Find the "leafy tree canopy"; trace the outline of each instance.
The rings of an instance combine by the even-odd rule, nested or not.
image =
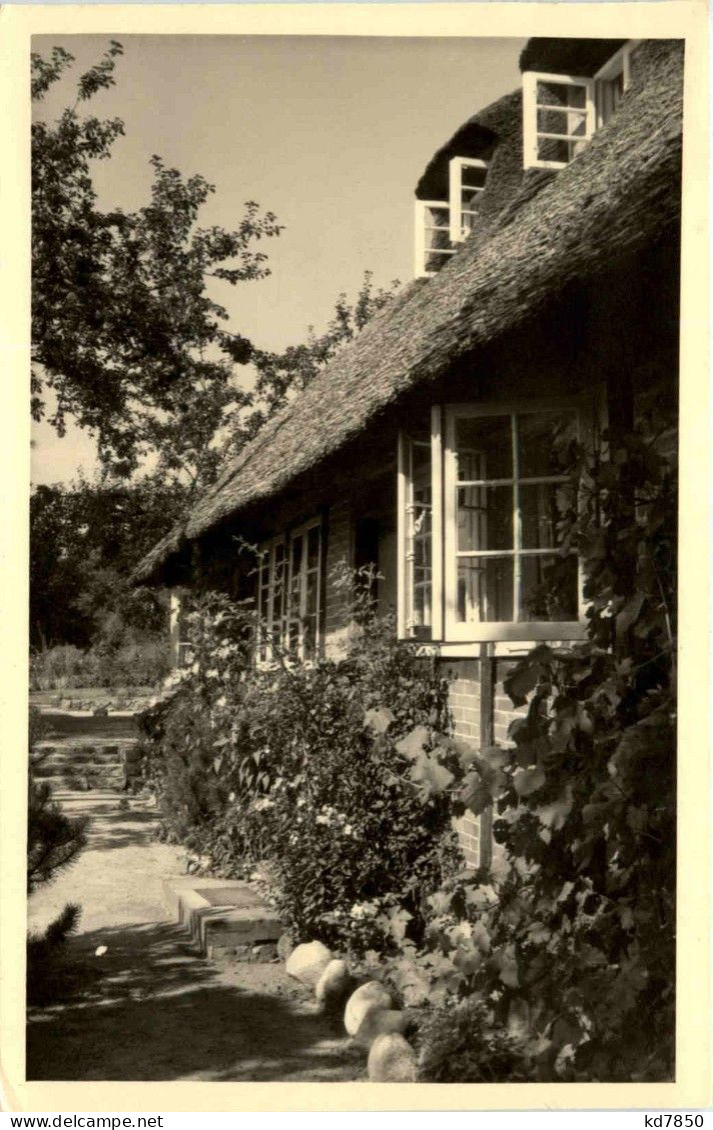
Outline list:
[[[52,122],[38,120],[32,125],[33,415],[38,420],[48,412],[44,392],[51,388],[57,401],[49,420],[62,435],[69,415],[96,434],[100,461],[119,475],[130,476],[145,453],[156,451],[161,472],[193,483],[213,477],[219,455],[210,441],[250,399],[234,378],[235,365],[250,360],[251,342],[225,328],[226,310],[207,294],[208,279],[217,278],[232,285],[268,275],[265,253],[254,246],[281,231],[275,216],[249,201],[236,230],[197,226],[199,212],[214,189],[201,175],[184,178],[155,155],[150,160],[155,175],[149,204],[135,212],[99,210],[91,176],[91,162],[110,158],[113,144],[124,131],[123,121],[81,115],[78,107],[114,83],[114,71],[122,46],[113,40],[103,58],[78,79],[76,102]],[[49,60],[32,54],[32,97],[39,102],[75,61],[67,51],[55,46]]]

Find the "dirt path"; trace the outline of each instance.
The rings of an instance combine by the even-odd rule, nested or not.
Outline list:
[[[346,1081],[364,1077],[364,1054],[348,1046],[341,1024],[316,1015],[311,993],[285,975],[282,965],[209,962],[201,957],[180,929],[163,921],[162,879],[183,873],[181,850],[154,841],[155,815],[133,802],[130,810],[120,810],[115,794],[68,794],[63,801],[67,811],[87,810],[92,817],[91,841],[74,867],[29,901],[29,929],[40,929],[70,901],[79,901],[83,909],[80,932],[70,944],[72,975],[57,1004],[28,1010],[27,1079],[84,1080]]]

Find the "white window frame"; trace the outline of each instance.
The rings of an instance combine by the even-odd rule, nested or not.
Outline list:
[[[472,229],[466,229],[462,222],[462,218],[464,213],[462,196],[463,188],[463,171],[470,168],[488,169],[488,162],[478,158],[454,157],[449,162],[450,235],[451,242],[455,243],[464,242],[468,237]],[[485,186],[470,190],[483,193]],[[477,217],[477,212],[472,214]]]
[[[595,91],[595,79],[586,77],[533,71],[523,72],[523,152],[525,168],[540,168],[559,169],[566,168],[573,158],[568,161],[558,161],[540,158],[538,154],[538,139],[542,137],[565,141],[570,140],[586,144],[591,140],[596,128]],[[537,112],[539,108],[557,111],[558,107],[538,106],[537,99],[537,82],[582,87],[585,91],[585,107],[583,111],[585,126],[585,134],[571,138],[567,135],[551,135],[537,129]],[[562,111],[566,112],[567,108],[562,107]]]
[[[629,89],[631,81],[630,57],[632,53],[639,44],[639,40],[632,40],[622,46],[595,74],[596,128],[601,129],[609,118],[605,118],[604,109],[604,93],[606,85],[614,82],[621,76],[624,93]]]
[[[415,215],[414,272],[416,278],[428,278],[433,277],[439,272],[426,269],[426,260],[427,254],[434,254],[434,249],[427,247],[426,230],[439,230],[448,231],[450,240],[450,201],[417,200],[415,203]],[[449,217],[448,226],[435,228],[426,224],[427,216],[425,211],[430,208],[436,208],[446,211]],[[456,252],[456,248],[450,249],[435,249],[435,253],[444,257],[444,262]]]
[[[186,667],[191,657],[192,645],[185,637],[184,633],[185,625],[184,609],[185,601],[185,596],[179,589],[170,590],[169,604],[169,631],[171,667],[175,669]]]
[[[297,645],[290,657],[301,662],[315,657],[305,655],[305,626],[307,618],[307,591],[308,571],[304,554],[309,532],[317,528],[319,535],[316,574],[316,622],[314,656],[319,654],[324,643],[321,611],[324,579],[323,546],[323,522],[318,516],[273,538],[258,547],[259,560],[257,582],[258,633],[256,652],[257,662],[261,664],[274,662],[273,642],[276,625],[279,631],[279,645],[285,657],[290,653],[290,623],[297,623]],[[291,617],[291,604],[294,578],[293,543],[302,538],[302,554],[300,561],[297,617]],[[275,601],[275,551],[280,547],[284,547],[282,603],[276,618]],[[267,615],[263,615],[263,592],[266,587],[268,592]],[[270,571],[267,586],[263,581],[265,567]]]
[[[587,397],[573,396],[519,401],[436,405],[431,412],[432,531],[431,536],[431,640],[417,640],[424,655],[437,653],[454,657],[478,653],[479,644],[489,642],[509,654],[514,644],[518,652],[540,640],[576,640],[584,637],[586,626],[586,605],[584,601],[582,563],[578,559],[578,619],[569,621],[493,621],[459,623],[456,618],[458,553],[457,541],[456,489],[458,484],[455,432],[457,418],[555,413],[570,409],[576,410],[580,442],[591,442],[595,420],[594,405]],[[415,639],[408,602],[410,470],[409,439],[405,433],[399,433],[397,505],[398,559],[397,626],[399,638]],[[513,521],[519,520],[514,508]]]

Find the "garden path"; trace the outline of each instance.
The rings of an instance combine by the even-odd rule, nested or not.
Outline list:
[[[348,1045],[340,1023],[318,1016],[310,993],[286,975],[281,964],[250,964],[209,961],[200,956],[184,932],[163,920],[162,880],[183,873],[181,849],[155,841],[156,815],[139,800],[122,809],[118,793],[65,793],[61,801],[68,814],[86,810],[92,820],[88,846],[73,866],[29,901],[29,929],[41,929],[71,900],[82,904],[80,931],[69,943],[68,978],[55,988],[57,999],[50,1005],[28,1010],[27,1077],[34,1080],[350,1081],[364,1076],[363,1055]]]

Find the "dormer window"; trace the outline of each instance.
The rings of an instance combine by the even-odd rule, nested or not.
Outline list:
[[[629,43],[621,49],[595,74],[596,125],[599,129],[607,123],[616,111],[624,91],[630,86],[630,56],[633,44]]]
[[[450,240],[455,243],[464,241],[472,231],[476,223],[487,175],[487,161],[475,158],[454,157],[449,163],[450,233]]]
[[[606,125],[618,108],[622,96],[629,84],[629,60],[635,41],[623,45],[593,77],[578,76],[529,71],[523,73],[523,128],[524,167],[561,169],[567,166],[584,148],[598,129]]]
[[[484,159],[468,157],[453,157],[448,164],[448,200],[415,200],[415,277],[430,277],[436,274],[457,250],[457,245],[465,240],[476,226],[487,175],[488,163]]]
[[[437,274],[449,257],[456,253],[450,235],[450,206],[448,201],[415,200],[415,277],[430,277]]]
[[[526,72],[523,78],[524,167],[565,168],[590,140],[595,130],[595,99],[594,80],[571,76]]]

